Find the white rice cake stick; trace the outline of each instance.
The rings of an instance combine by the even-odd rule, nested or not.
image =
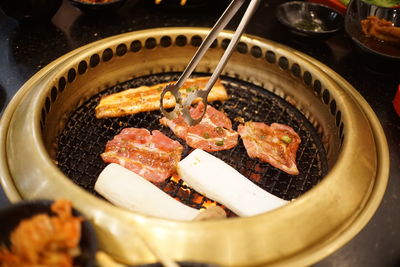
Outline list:
[[[200,210],[189,207],[178,201],[173,198],[153,184],[135,173],[115,163],[110,163],[100,174],[95,185],[95,190],[101,195],[115,205],[121,207],[143,214],[161,218],[179,220],[192,220],[199,215]]]
[[[222,204],[240,216],[251,216],[266,212],[284,205],[288,202],[271,194],[259,187],[223,161],[200,149],[196,149],[185,158],[178,163],[178,172],[180,176],[187,184],[198,192],[213,200]]]

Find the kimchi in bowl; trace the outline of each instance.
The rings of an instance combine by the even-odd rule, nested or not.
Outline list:
[[[379,6],[360,0],[354,0],[349,3],[346,13],[345,20],[345,29],[347,33],[356,45],[363,51],[370,54],[381,58],[399,62],[400,58],[400,7],[387,7]]]
[[[53,233],[52,230],[47,228],[47,225],[41,224],[37,221],[32,223],[32,218],[37,215],[54,216],[56,215],[51,209],[51,205],[55,202],[50,200],[33,200],[31,201],[23,201],[4,207],[0,210],[0,218],[2,222],[0,225],[0,244],[6,246],[10,249],[13,246],[19,249],[23,248],[23,251],[31,255],[27,250],[31,249],[35,251],[37,247],[44,243],[47,237],[46,233]],[[78,224],[80,224],[79,242],[77,247],[73,249],[74,250],[73,262],[74,266],[77,265],[84,267],[90,267],[95,266],[95,255],[97,248],[97,241],[95,232],[93,227],[89,221],[84,220]],[[24,235],[23,240],[17,240],[17,244],[10,242],[11,234],[20,226],[22,221],[25,221],[25,228],[20,230],[20,234]],[[75,233],[57,232],[55,235],[65,236],[65,233],[71,237],[66,236],[66,243],[67,241],[75,238]],[[73,217],[82,217],[83,215],[73,208],[72,213]],[[61,222],[70,223],[65,219],[61,218]],[[28,237],[38,235],[38,239]],[[59,255],[55,255],[51,257],[59,257]]]

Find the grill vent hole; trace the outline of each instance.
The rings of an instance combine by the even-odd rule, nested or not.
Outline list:
[[[118,56],[122,56],[126,54],[127,50],[127,46],[125,44],[121,44],[117,46],[116,53]]]
[[[230,42],[230,39],[224,39],[223,41],[222,39],[221,46],[224,50],[225,49],[227,48]]]
[[[92,68],[96,67],[99,63],[100,62],[100,58],[98,54],[93,54],[90,59],[90,65]]]
[[[313,88],[316,95],[319,96],[321,93],[321,86],[322,88],[321,83],[319,80],[315,80],[314,82],[314,86]]]
[[[339,110],[336,115],[336,125],[339,126],[341,122],[341,111]]]
[[[176,45],[182,47],[186,45],[187,43],[187,39],[184,35],[180,35],[178,36],[177,36],[175,41]]]
[[[132,42],[130,48],[132,52],[136,52],[140,51],[142,47],[142,43],[138,40],[136,40]]]
[[[46,97],[45,104],[45,109],[47,114],[49,112],[51,103],[50,102],[50,98],[48,97]]]
[[[342,140],[343,136],[344,125],[345,124],[341,123],[339,129],[339,135]]]
[[[312,83],[312,76],[310,72],[306,71],[305,71],[303,75],[303,80],[305,84],[310,86]]]
[[[247,44],[243,42],[239,42],[237,46],[237,51],[240,53],[244,54],[248,53],[248,48]]]
[[[46,118],[46,112],[44,108],[43,107],[41,113],[42,115],[41,120],[41,124],[44,126]],[[43,132],[43,129],[42,130]]]
[[[64,77],[61,77],[59,81],[59,91],[61,92],[65,89],[66,83],[66,81]]]
[[[87,62],[85,61],[81,61],[78,66],[78,73],[82,75],[83,74],[86,72],[87,68]]]
[[[76,73],[75,69],[71,68],[68,73],[67,79],[68,77],[68,82],[70,83],[74,81],[76,77]]]
[[[334,98],[330,104],[330,111],[332,115],[335,115],[337,106],[336,105],[336,100],[335,102]]]
[[[330,99],[330,95],[329,91],[325,89],[323,92],[322,96],[323,100],[324,103],[327,104],[329,103]]]
[[[269,63],[274,64],[276,61],[276,57],[275,53],[271,51],[267,51],[266,56],[267,63],[268,61]]]
[[[51,92],[51,101],[54,102],[56,100],[57,96],[58,92],[57,94],[57,89],[56,87],[52,87]]]
[[[113,51],[109,48],[108,48],[104,50],[102,56],[102,60],[105,62],[110,61],[113,56]]]
[[[212,43],[210,47],[211,48],[216,48],[218,46],[218,42],[216,38]]]
[[[163,47],[167,47],[171,46],[172,42],[171,38],[168,36],[163,36],[160,40],[160,45]]]
[[[294,63],[291,68],[292,73],[294,76],[299,78],[301,75],[301,71],[300,66],[296,63]]]
[[[199,47],[200,46],[202,42],[202,38],[200,36],[196,35],[192,37],[191,40],[191,45],[195,47]]]
[[[289,65],[288,59],[285,57],[281,57],[280,56],[279,61],[278,63],[281,68],[285,70],[288,69]]]
[[[262,56],[262,52],[261,48],[257,46],[253,46],[251,49],[251,55],[256,58],[261,58]]]
[[[148,49],[152,49],[156,47],[157,43],[155,38],[149,38],[147,39],[146,39],[145,43],[145,47]]]

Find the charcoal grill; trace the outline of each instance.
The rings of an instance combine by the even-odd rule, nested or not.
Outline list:
[[[222,77],[224,85],[227,89],[230,99],[226,101],[212,103],[215,107],[225,112],[233,120],[233,128],[236,129],[239,124],[238,119],[246,121],[253,120],[268,123],[279,122],[292,126],[299,134],[303,141],[300,146],[298,156],[300,175],[289,175],[269,165],[258,160],[249,158],[242,142],[233,149],[222,151],[214,154],[232,166],[266,190],[284,199],[291,200],[298,197],[320,181],[327,171],[327,162],[325,150],[318,134],[314,128],[303,115],[287,102],[266,90],[234,78]],[[104,150],[106,141],[110,140],[124,128],[129,127],[145,128],[151,130],[160,130],[173,139],[177,139],[169,128],[160,125],[159,120],[162,116],[160,111],[146,112],[133,115],[99,120],[94,117],[94,111],[102,96],[143,85],[151,85],[175,80],[179,77],[177,73],[162,73],[149,75],[133,79],[111,87],[93,96],[79,107],[71,114],[62,131],[56,139],[56,158],[57,164],[68,178],[95,195],[94,185],[99,174],[107,165],[98,157]],[[210,201],[184,185],[183,181],[172,179],[157,185],[186,204],[196,208],[201,208],[210,203]],[[185,143],[178,139],[184,147],[183,158],[192,150]]]
[[[184,68],[208,30],[199,28],[162,28],[124,34],[102,40],[78,49],[58,59],[41,70],[22,87],[6,109],[1,122],[0,140],[1,150],[1,182],[10,200],[65,197],[73,200],[75,206],[95,223],[101,247],[117,259],[127,263],[140,264],[155,261],[154,257],[136,235],[136,230],[177,261],[209,262],[224,265],[250,265],[297,266],[310,264],[327,255],[348,241],[365,225],[377,208],[385,190],[388,176],[389,164],[386,140],[377,118],[363,98],[342,78],[327,67],[311,58],[287,47],[253,36],[244,36],[224,71],[222,79],[231,97],[228,101],[212,103],[217,108],[223,110],[233,119],[237,117],[270,123],[278,122],[290,125],[299,133],[303,140],[298,153],[300,176],[287,175],[265,163],[247,157],[241,141],[233,150],[214,153],[264,189],[280,197],[294,201],[283,207],[254,217],[197,222],[171,221],[130,212],[115,207],[95,194],[93,188],[96,177],[105,165],[97,155],[103,151],[105,143],[124,127],[142,127],[161,130],[168,135],[175,138],[170,131],[156,123],[161,115],[159,111],[110,119],[95,119],[94,107],[102,95],[145,84],[150,85],[175,79]],[[186,204],[196,207],[205,206],[210,201],[175,179],[169,179],[160,187]],[[196,75],[209,75],[232,37],[232,32],[222,32],[196,70]],[[185,155],[191,150],[186,146]]]

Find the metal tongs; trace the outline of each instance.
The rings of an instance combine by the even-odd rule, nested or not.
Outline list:
[[[160,101],[160,108],[165,117],[172,120],[182,114],[183,117],[186,123],[192,126],[198,124],[205,114],[207,106],[207,96],[218,78],[231,54],[236,46],[249,20],[252,16],[259,4],[260,0],[251,0],[249,5],[233,36],[233,37],[212,75],[204,89],[196,90],[187,95],[187,97],[184,102],[179,91],[180,88],[191,74],[218,35],[231,20],[245,1],[246,0],[233,0],[202,43],[197,51],[176,83],[167,85],[162,91]],[[190,116],[190,107],[192,103],[196,98],[200,98],[204,105],[204,108],[201,116],[195,119]],[[172,112],[168,112],[164,109],[163,100],[164,96],[168,91],[175,97],[176,103],[174,110]]]

